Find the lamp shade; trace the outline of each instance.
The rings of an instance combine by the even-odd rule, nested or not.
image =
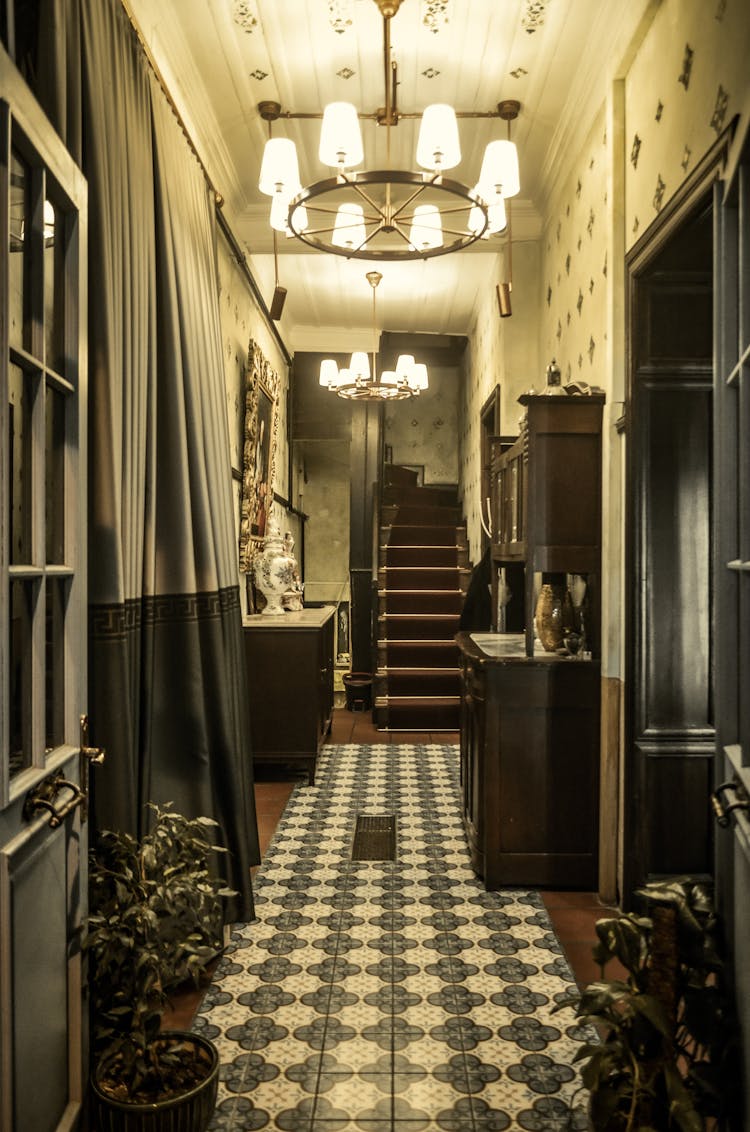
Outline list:
[[[370,377],[370,367],[368,354],[363,351],[356,351],[352,354],[349,368],[351,379],[368,381]]]
[[[437,103],[427,106],[422,115],[416,153],[417,163],[424,168],[434,170],[451,169],[460,163],[461,154],[457,122],[455,112],[450,105]]]
[[[516,195],[520,190],[519,170],[517,150],[515,144],[508,140],[494,140],[487,145],[483,159],[478,186],[479,193],[488,204],[493,204],[499,196],[506,198]]]
[[[338,376],[339,372],[337,364],[334,359],[325,359],[321,361],[319,382],[321,386],[330,388],[335,387],[338,383]]]
[[[469,230],[475,234],[481,234],[483,239],[489,237],[489,228],[485,226],[485,214],[481,207],[474,205],[470,211],[468,224]]]
[[[307,210],[304,205],[300,204],[295,206],[291,214],[293,216],[295,228],[297,232],[305,232],[309,226]],[[302,191],[300,186],[292,193],[293,197],[297,195]],[[286,232],[288,237],[294,235],[291,228],[287,227]]]
[[[391,370],[386,370],[381,373],[380,378],[380,384],[386,386],[397,386],[398,382],[398,377],[395,371]]]
[[[319,147],[319,159],[323,164],[334,167],[351,167],[361,164],[364,159],[363,146],[357,111],[353,104],[345,102],[334,102],[327,105],[324,110]]]
[[[289,198],[286,194],[280,193],[274,193],[271,204],[270,217],[270,224],[273,229],[280,232],[286,232],[288,227],[288,212]]]
[[[440,213],[435,205],[420,205],[415,208],[412,224],[410,228],[409,239],[412,247],[418,250],[426,250],[443,246],[442,227]]]
[[[418,391],[420,391],[428,388],[428,379],[427,368],[424,363],[416,363],[413,367],[410,382],[412,388]]]
[[[507,224],[506,212],[504,200],[502,197],[495,202],[489,205],[488,212],[488,233],[495,234],[504,230]]]
[[[292,140],[284,138],[269,138],[265,145],[259,181],[259,190],[267,195],[282,193],[290,198],[296,186],[300,184],[299,169],[296,148]]]
[[[399,381],[409,381],[415,365],[415,360],[413,355],[399,355],[396,364],[396,373]]]
[[[346,202],[338,208],[334,225],[334,231],[331,238],[333,244],[339,247],[357,249],[363,247],[366,242],[366,231],[364,223],[364,214],[362,206],[351,202]]]
[[[349,369],[343,368],[338,371],[336,378],[329,388],[333,389],[337,389],[350,383],[351,377]]]

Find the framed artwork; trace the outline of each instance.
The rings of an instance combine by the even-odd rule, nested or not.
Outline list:
[[[255,342],[250,340],[246,374],[240,526],[240,571],[247,572],[251,570],[254,557],[265,535],[273,499],[274,467],[278,420],[278,378]]]

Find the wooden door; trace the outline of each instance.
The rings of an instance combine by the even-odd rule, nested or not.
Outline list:
[[[4,51],[0,47],[0,303],[0,349],[4,358],[0,378],[0,844],[0,1129],[4,1132],[59,1132],[77,1125],[84,1093],[86,1050],[82,989],[81,937],[86,913],[85,773],[81,769],[81,719],[86,685],[85,396],[85,304],[86,184]]]
[[[714,749],[712,612],[711,603],[710,530],[712,501],[711,440],[712,400],[712,222],[709,190],[632,280],[631,304],[633,343],[629,395],[628,472],[628,700],[626,735],[626,820],[623,901],[628,904],[636,887],[648,878],[675,873],[711,874],[712,832],[708,802]]]
[[[718,908],[724,923],[742,1032],[744,1082],[750,1081],[750,965],[746,959],[750,931],[750,811],[750,589],[750,140],[746,140],[743,157],[728,184],[717,187],[715,198],[715,329],[716,351],[714,437],[715,509],[713,531],[715,589],[716,709],[717,738],[714,783],[718,818],[715,865]],[[748,1128],[750,1105],[745,1088],[745,1113],[737,1127]]]

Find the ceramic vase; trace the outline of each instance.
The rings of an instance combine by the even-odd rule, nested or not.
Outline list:
[[[562,646],[565,629],[564,622],[565,588],[562,584],[544,583],[541,587],[536,605],[535,616],[536,633],[545,651],[554,652]]]
[[[269,531],[264,539],[262,553],[257,557],[255,565],[255,583],[265,597],[267,603],[261,614],[271,616],[285,614],[282,599],[292,585],[295,565],[295,560],[286,553],[278,525],[272,521],[269,525]]]

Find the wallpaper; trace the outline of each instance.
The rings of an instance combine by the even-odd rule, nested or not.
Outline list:
[[[563,382],[583,381],[590,385],[605,386],[607,295],[610,260],[607,226],[608,151],[604,112],[602,108],[574,165],[545,220],[542,238],[542,295],[540,307],[540,336],[545,367],[553,357],[560,368]],[[534,386],[539,392],[545,383],[541,374]]]
[[[664,0],[626,78],[626,246],[632,247],[737,113],[747,104],[750,49],[750,18],[746,0]]]

